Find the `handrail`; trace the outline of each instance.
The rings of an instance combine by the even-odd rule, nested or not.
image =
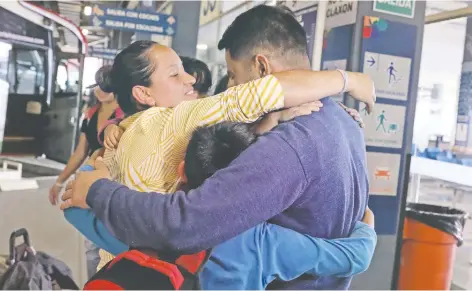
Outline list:
[[[451,20],[464,17],[472,16],[472,7],[465,7],[467,8],[455,9],[457,10],[446,11],[431,15],[426,16],[425,19],[425,24],[437,23],[438,22],[444,21]]]

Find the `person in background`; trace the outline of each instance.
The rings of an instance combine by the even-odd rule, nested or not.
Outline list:
[[[208,96],[208,92],[212,85],[212,78],[211,73],[207,65],[203,62],[197,59],[188,57],[181,56],[180,58],[185,72],[192,76],[196,79],[195,83],[192,87],[198,92],[198,98],[204,98]]]
[[[221,93],[225,91],[228,87],[229,78],[228,75],[224,75],[217,84],[215,88],[214,94],[216,95]]]
[[[121,118],[125,116],[119,107],[116,99],[113,93],[111,93],[110,78],[109,74],[112,66],[104,66],[97,71],[95,77],[96,83],[88,88],[93,88],[93,94],[96,98],[97,104],[88,109],[86,116],[82,122],[81,131],[78,144],[75,150],[64,169],[57,178],[55,184],[50,188],[49,195],[49,200],[52,205],[56,205],[59,194],[65,183],[79,168],[92,153],[101,148],[97,135],[100,130],[108,119]],[[86,245],[87,267],[89,277],[95,273],[99,261],[98,248],[86,239]]]

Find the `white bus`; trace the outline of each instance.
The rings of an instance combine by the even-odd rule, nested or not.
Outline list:
[[[0,1],[0,147],[2,155],[40,156],[44,154],[50,159],[66,163],[75,145],[78,135],[80,112],[79,108],[82,97],[82,86],[84,59],[87,49],[87,41],[77,26],[53,12],[27,1]],[[69,43],[64,43],[64,38],[58,37],[67,30]]]

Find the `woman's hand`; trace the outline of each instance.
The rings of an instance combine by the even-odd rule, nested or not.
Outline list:
[[[104,145],[106,149],[111,150],[116,149],[123,133],[124,132],[118,125],[110,124],[105,128],[104,135]]]

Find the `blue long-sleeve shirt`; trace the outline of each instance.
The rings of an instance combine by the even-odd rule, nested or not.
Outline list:
[[[215,247],[209,260],[204,267],[200,275],[200,282],[203,290],[264,290],[270,282],[277,278],[286,281],[292,280],[305,273],[323,276],[335,275],[345,277],[354,275],[366,270],[370,263],[376,243],[376,235],[374,230],[360,221],[349,238],[336,239],[330,240],[315,238],[275,225],[267,223],[263,223]],[[115,255],[128,250],[127,246],[112,235],[90,210],[72,208],[64,211],[65,218],[84,235],[98,246]]]
[[[87,203],[102,222],[123,242],[130,246],[151,248],[161,251],[177,251],[191,253],[214,247],[265,221],[273,223],[315,237],[332,239],[348,236],[354,228],[355,223],[362,218],[368,199],[368,178],[364,137],[357,123],[338,105],[329,97],[323,101],[323,110],[307,116],[298,117],[294,120],[280,125],[260,138],[227,167],[217,172],[200,187],[187,193],[179,191],[172,195],[162,195],[158,193],[141,193],[114,182],[104,179],[95,182],[88,192]],[[350,282],[349,278],[304,275],[289,283],[279,282],[270,288],[287,289],[347,289]]]

